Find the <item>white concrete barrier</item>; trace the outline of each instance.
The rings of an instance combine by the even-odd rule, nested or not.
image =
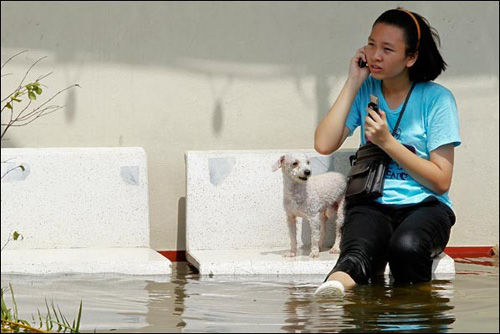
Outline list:
[[[330,224],[326,246],[317,259],[309,259],[310,236],[308,223],[299,219],[297,231],[300,254],[294,258],[285,258],[281,255],[290,248],[290,243],[283,205],[283,187],[281,171],[272,172],[272,165],[284,154],[292,150],[272,151],[263,151],[187,151],[185,155],[187,180],[186,201],[186,222],[187,258],[203,275],[222,274],[238,275],[251,274],[327,274],[337,261],[338,255],[329,254],[328,250],[334,242],[334,225]],[[329,156],[321,156],[313,150],[294,150],[307,154],[310,158],[313,175],[332,170],[347,174],[349,170],[349,157],[353,152],[349,150],[341,150]],[[454,261],[445,253],[435,259],[433,270],[435,274],[454,274]]]
[[[110,272],[142,275],[171,274],[171,262],[149,247],[150,234],[149,220],[147,165],[146,152],[141,148],[98,148],[74,148],[2,149],[1,226],[1,242],[3,247],[13,232],[17,231],[23,235],[23,240],[10,241],[1,254],[2,259],[1,268],[2,273],[30,273],[81,272],[85,273]]]

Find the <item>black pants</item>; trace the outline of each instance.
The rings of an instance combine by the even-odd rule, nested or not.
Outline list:
[[[346,207],[345,221],[342,231],[341,249],[338,261],[327,277],[337,271],[347,272],[357,284],[369,284],[373,278],[383,274],[388,261],[395,283],[413,283],[430,281],[432,277],[432,266],[433,258],[443,251],[449,239],[451,228],[455,222],[455,215],[451,209],[434,197],[429,197],[420,203],[408,205],[384,205],[374,201],[361,204],[355,204],[348,203]]]

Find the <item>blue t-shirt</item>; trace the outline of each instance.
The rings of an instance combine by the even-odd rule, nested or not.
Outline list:
[[[430,152],[443,145],[452,143],[456,146],[460,145],[459,125],[456,102],[452,93],[444,87],[434,82],[419,82],[415,86],[408,102],[397,131],[394,136],[398,142],[414,148],[412,149],[420,158],[430,160]],[[416,181],[402,168],[393,161],[389,164],[385,179],[383,194],[377,201],[383,204],[408,204],[419,203],[429,196],[434,196],[452,208],[452,204],[447,192],[440,196]],[[370,94],[377,96],[379,100],[379,108],[385,112],[389,129],[392,132],[404,102],[395,110],[390,109],[382,93],[381,86],[382,82],[370,76],[364,82],[357,94],[346,121],[346,125],[350,131],[350,137],[357,127],[361,125],[361,144],[365,144],[364,126],[367,106],[370,101]]]

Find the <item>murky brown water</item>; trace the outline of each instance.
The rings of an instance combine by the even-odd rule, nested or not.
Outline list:
[[[382,331],[417,332],[499,332],[499,288],[498,263],[491,258],[474,259],[456,259],[457,274],[454,279],[440,279],[427,284],[411,286],[395,286],[389,280],[369,286],[358,286],[348,292],[342,300],[317,300],[312,293],[325,277],[315,276],[287,277],[263,276],[240,276],[200,277],[186,262],[174,263],[172,276],[164,279],[106,275],[75,275],[35,277],[27,276],[2,275],[2,287],[12,281],[21,318],[31,319],[37,308],[44,314],[46,299],[58,305],[67,318],[72,320],[76,315],[80,300],[83,301],[82,331],[113,332],[367,332]]]

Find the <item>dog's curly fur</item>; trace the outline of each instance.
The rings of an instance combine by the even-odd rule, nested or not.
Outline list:
[[[289,154],[282,156],[273,166],[273,172],[281,167],[283,173],[284,193],[284,208],[286,213],[291,241],[291,250],[282,256],[289,257],[294,257],[297,253],[296,217],[306,218],[310,222],[311,236],[311,250],[309,258],[318,258],[320,249],[325,239],[327,219],[336,214],[336,233],[335,242],[329,253],[338,253],[341,239],[340,231],[344,218],[344,195],[347,183],[345,175],[335,172],[329,172],[311,177],[310,161],[305,154]]]

